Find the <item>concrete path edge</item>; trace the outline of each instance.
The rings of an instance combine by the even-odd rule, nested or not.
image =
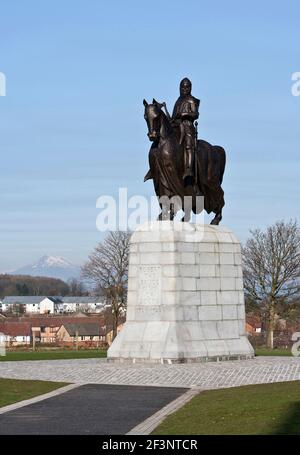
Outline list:
[[[195,396],[199,394],[203,390],[197,387],[193,387],[183,394],[162,408],[144,421],[139,424],[128,432],[127,435],[149,435],[158,425],[162,423],[165,418],[179,409],[191,400]]]
[[[76,383],[78,384],[70,384],[59,388],[45,394],[39,395],[35,397],[25,400],[19,401],[17,402],[0,408],[0,414],[3,414],[7,412],[13,411],[20,408],[48,399],[62,394],[67,392],[73,389],[81,386],[82,384]]]

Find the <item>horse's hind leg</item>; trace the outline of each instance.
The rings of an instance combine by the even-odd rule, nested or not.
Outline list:
[[[173,221],[175,216],[175,207],[174,203],[171,203],[170,206],[169,214],[170,216],[170,220]]]
[[[210,224],[213,225],[219,225],[219,224],[222,219],[222,209],[219,211],[218,211],[213,219]]]

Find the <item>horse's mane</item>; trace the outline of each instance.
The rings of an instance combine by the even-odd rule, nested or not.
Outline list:
[[[172,127],[169,119],[163,110],[161,106],[160,109],[159,107],[161,114],[162,112],[162,116],[167,126],[168,132],[169,133],[173,135],[174,135],[174,131]]]

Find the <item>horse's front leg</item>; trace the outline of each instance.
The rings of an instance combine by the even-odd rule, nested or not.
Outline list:
[[[161,221],[173,220],[175,215],[174,206],[174,204],[171,204],[170,206],[162,204],[160,207],[161,207],[161,211],[158,217],[158,220]]]
[[[191,219],[191,214],[192,210],[193,209],[189,208],[184,210],[184,215],[181,220],[183,222],[189,222]]]
[[[183,207],[184,215],[181,220],[183,222],[189,222],[191,219],[192,208],[192,204],[190,200],[189,199],[191,198],[186,198],[185,196],[185,199]]]

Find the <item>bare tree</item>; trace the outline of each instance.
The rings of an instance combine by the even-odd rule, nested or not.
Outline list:
[[[84,283],[78,279],[76,278],[72,278],[68,280],[69,292],[70,295],[73,296],[82,296],[87,295],[87,294]]]
[[[296,221],[288,221],[290,222],[278,221],[273,225],[268,227],[265,233],[259,229],[251,231],[252,237],[248,240],[242,250],[243,255],[244,285],[249,298],[261,303],[266,316],[267,326],[267,346],[273,350],[273,333],[275,326],[277,305],[283,301],[287,302],[293,296],[299,293],[300,287],[300,235],[299,228]]]
[[[87,279],[93,283],[97,292],[103,296],[107,302],[111,304],[111,309],[113,317],[113,339],[117,334],[117,329],[120,316],[126,305],[127,295],[128,273],[128,267],[129,245],[130,234],[126,232],[118,231],[116,232],[110,232],[103,242],[98,244],[90,256],[89,259],[82,268],[82,277]]]

